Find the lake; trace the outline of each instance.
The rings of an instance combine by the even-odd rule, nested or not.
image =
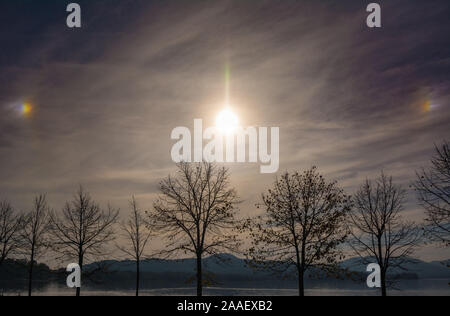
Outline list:
[[[388,291],[388,295],[395,296],[450,296],[450,287],[448,284],[450,280],[440,279],[423,279],[419,280],[402,281],[398,286],[400,289]],[[299,292],[295,289],[236,288],[209,287],[204,289],[204,296],[296,296]],[[318,287],[320,286],[306,289],[305,294],[308,296],[375,296],[379,295],[379,290],[357,287],[350,288],[328,287]],[[193,287],[187,287],[183,288],[170,288],[144,289],[140,291],[142,296],[194,296],[197,290]],[[42,289],[34,291],[32,295],[41,296],[67,296],[74,295],[74,290],[63,287],[53,284]],[[83,296],[132,296],[135,294],[134,290],[100,290],[96,289],[82,288],[81,292]],[[19,292],[15,291],[11,292],[5,292],[4,295],[27,295],[27,292],[24,290]]]

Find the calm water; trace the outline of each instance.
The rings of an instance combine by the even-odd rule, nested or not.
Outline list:
[[[449,280],[427,280],[405,281],[398,286],[404,290],[392,290],[387,293],[392,296],[450,296],[450,291]],[[262,289],[240,288],[223,288],[213,287],[204,289],[204,295],[209,296],[296,296],[298,293],[296,289]],[[379,295],[379,291],[375,290],[360,288],[349,289],[341,288],[329,288],[323,287],[321,288],[311,288],[306,290],[306,295],[313,296],[374,296]],[[196,292],[195,288],[168,288],[164,289],[141,290],[141,296],[194,296]],[[65,287],[60,287],[54,285],[46,287],[42,290],[32,293],[37,296],[65,296],[74,295],[74,291]],[[122,290],[112,291],[108,291],[94,290],[86,288],[82,290],[82,295],[87,296],[132,296],[136,293],[132,290],[126,291]],[[6,295],[26,295],[26,291],[16,292],[3,293]]]

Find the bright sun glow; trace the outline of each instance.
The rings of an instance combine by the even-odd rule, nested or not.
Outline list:
[[[219,130],[223,132],[229,133],[234,131],[238,126],[238,117],[232,112],[230,108],[225,109],[219,113],[216,119],[216,125]]]

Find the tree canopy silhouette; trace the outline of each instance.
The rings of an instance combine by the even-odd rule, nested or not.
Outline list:
[[[424,169],[417,173],[417,179],[413,185],[418,195],[419,202],[425,210],[427,215],[426,222],[427,222],[426,231],[428,236],[431,240],[441,242],[446,246],[450,246],[450,144],[446,141],[439,147],[435,147],[435,154],[431,160],[431,166],[428,170]]]
[[[388,286],[386,277],[387,271],[391,268],[402,268],[404,264],[411,261],[410,257],[420,241],[421,237],[420,230],[414,223],[403,220],[401,214],[403,208],[406,192],[399,186],[393,183],[392,177],[387,177],[383,172],[375,183],[368,180],[360,187],[355,197],[355,208],[349,215],[349,226],[351,233],[351,238],[349,238],[349,244],[356,255],[360,257],[364,264],[368,264],[375,260],[380,267],[381,277],[381,292],[382,296],[386,296]]]
[[[0,265],[11,255],[16,254],[20,247],[20,241],[19,234],[24,222],[24,218],[23,215],[17,213],[8,201],[4,200],[0,202]]]
[[[264,214],[246,221],[242,229],[251,235],[252,243],[249,253],[250,262],[258,267],[266,268],[280,274],[284,274],[294,267],[298,277],[298,288],[300,297],[304,295],[304,278],[306,271],[313,266],[328,270],[335,268],[337,260],[343,256],[339,246],[346,240],[347,234],[344,224],[345,217],[350,208],[350,200],[338,186],[336,182],[327,182],[322,175],[318,173],[317,168],[314,167],[302,173],[284,173],[262,197],[263,203],[257,206],[264,209]]]
[[[121,227],[126,243],[125,245],[117,245],[118,249],[136,261],[136,296],[140,295],[139,294],[140,272],[140,262],[143,257],[148,242],[152,236],[152,232],[149,226],[146,222],[134,196],[133,196],[129,203],[131,207],[132,212],[127,220],[121,223]]]
[[[232,252],[236,251],[239,244],[236,234],[232,231],[237,225],[235,217],[238,200],[236,191],[229,184],[229,173],[227,169],[210,163],[182,163],[177,164],[178,170],[176,176],[169,176],[160,183],[160,194],[154,205],[153,211],[149,213],[149,223],[166,241],[166,249],[161,252],[166,255],[183,254],[193,254],[196,258],[197,295],[201,297],[203,288],[202,273],[202,259],[205,254],[213,255],[225,250]]]
[[[49,243],[49,237],[48,233],[49,227],[49,219],[50,209],[47,203],[46,195],[40,195],[35,197],[32,210],[25,215],[24,224],[20,233],[21,247],[25,255],[29,258],[28,277],[28,295],[31,296],[32,292],[33,270],[36,260],[48,249]]]
[[[73,201],[67,202],[60,215],[55,212],[51,212],[51,230],[54,241],[53,245],[55,250],[65,259],[74,260],[76,259],[80,267],[83,272],[83,265],[87,259],[98,258],[106,253],[106,248],[107,243],[115,239],[114,226],[118,217],[119,211],[114,209],[110,205],[105,212],[89,195],[81,186],[74,197]],[[80,288],[76,288],[76,295],[80,296]]]

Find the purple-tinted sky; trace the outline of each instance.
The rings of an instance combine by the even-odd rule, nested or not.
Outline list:
[[[59,209],[81,183],[104,205],[109,202],[127,214],[127,201],[133,193],[144,207],[150,207],[160,179],[175,170],[170,155],[170,131],[177,126],[192,127],[194,117],[211,123],[223,106],[225,85],[225,66],[229,64],[231,76],[231,101],[243,125],[280,126],[281,171],[308,168],[314,164],[330,179],[335,179],[351,193],[367,177],[372,178],[383,170],[407,188],[414,177],[415,170],[426,165],[435,145],[450,136],[450,13],[448,1],[382,1],[382,29],[370,29],[365,25],[367,1],[113,1],[78,1],[82,9],[82,29],[66,28],[66,1],[2,1],[0,6],[0,196],[10,199],[17,208],[26,209],[35,193],[46,192],[53,208]],[[260,194],[276,179],[274,174],[260,175],[258,164],[231,165],[232,180],[244,202],[241,206],[241,215],[256,214],[255,204]],[[423,212],[416,205],[413,192],[410,192],[406,213],[410,219],[421,220]],[[449,258],[450,253],[429,247],[419,252],[423,259]],[[33,107],[30,116],[19,115],[19,108],[26,101]]]

